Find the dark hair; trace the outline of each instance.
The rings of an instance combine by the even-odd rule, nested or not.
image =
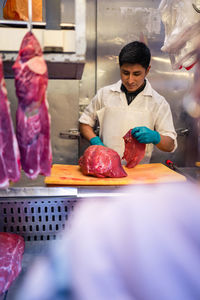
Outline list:
[[[151,56],[150,49],[143,43],[138,41],[134,41],[124,46],[121,50],[119,54],[119,60],[120,68],[123,64],[127,63],[134,64],[138,64],[142,65],[145,69],[147,69],[150,63]]]

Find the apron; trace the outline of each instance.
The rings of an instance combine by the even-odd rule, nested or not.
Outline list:
[[[100,130],[99,135],[103,142],[107,147],[111,148],[117,152],[120,156],[122,158],[125,149],[123,136],[131,129],[135,127],[141,126],[145,126],[153,130],[154,130],[154,126],[152,117],[151,112],[143,107],[143,108],[134,105],[133,102],[130,105],[105,107],[98,111],[97,110],[97,115],[99,120]],[[140,163],[149,163],[153,149],[153,144],[146,144],[146,148],[145,155],[143,159]],[[125,164],[125,161],[122,160],[122,163]],[[135,98],[133,101],[135,101],[137,99]]]

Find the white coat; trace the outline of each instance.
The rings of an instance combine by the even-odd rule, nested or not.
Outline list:
[[[156,92],[151,86],[151,85],[146,78],[146,85],[143,91],[137,95],[133,101],[128,105],[125,93],[121,91],[121,80],[114,84],[101,88],[83,112],[79,120],[80,123],[87,124],[93,128],[97,119],[98,119],[100,126],[100,137],[105,145],[115,150],[122,158],[124,150],[124,142],[123,137],[129,129],[139,126],[144,126],[157,131],[162,135],[169,136],[175,141],[175,145],[173,151],[175,150],[177,146],[176,137],[177,135],[174,128],[171,110],[169,105],[165,98]],[[153,149],[153,144],[147,144],[146,147],[145,156],[141,163],[149,163]]]

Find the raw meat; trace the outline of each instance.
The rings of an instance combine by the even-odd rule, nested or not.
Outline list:
[[[34,180],[39,174],[46,175],[50,175],[52,159],[52,154],[50,140],[50,117],[48,111],[48,105],[46,96],[46,92],[48,81],[48,75],[46,63],[43,57],[41,48],[38,41],[32,33],[28,32],[25,36],[20,47],[19,54],[13,67],[15,78],[16,93],[19,101],[16,118],[16,133],[20,151],[22,167],[28,177]]]
[[[25,244],[24,239],[20,236],[16,234],[10,233],[6,233],[2,232],[1,234],[0,232],[0,294],[5,293],[3,292],[7,291],[11,284],[16,278],[20,272],[22,267],[21,268],[22,257],[24,250]]]
[[[145,154],[145,151],[146,145],[142,143],[140,143],[133,137],[131,133],[131,129],[130,129],[123,138],[125,143],[125,150],[122,159],[125,159],[127,162],[126,168],[132,168],[136,166],[143,158]]]
[[[93,145],[88,147],[85,151],[83,156],[81,156],[79,160],[79,164],[81,168],[82,173],[85,175],[91,175],[93,176],[102,178],[107,177],[115,178],[126,177],[127,175],[121,164],[120,156],[119,156],[117,152],[107,147],[102,146],[98,145]]]
[[[3,64],[0,56],[0,188],[7,188],[9,185],[9,180],[15,182],[20,179],[20,157],[19,150],[15,134],[14,132],[12,120],[10,114],[10,104],[7,97],[7,92],[3,72]]]

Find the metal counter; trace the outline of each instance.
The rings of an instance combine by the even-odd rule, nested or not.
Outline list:
[[[200,182],[200,167],[182,167],[184,168],[179,168],[181,172],[188,180],[192,180],[195,181]]]
[[[11,232],[16,233],[24,237],[25,241],[36,241],[55,240],[58,233],[63,231],[66,226],[70,226],[70,217],[73,213],[75,205],[81,201],[83,201],[88,198],[97,198],[122,197],[130,190],[123,186],[65,186],[53,187],[45,186],[44,177],[40,176],[35,180],[27,179],[23,173],[21,179],[18,183],[14,184],[6,190],[0,190],[0,232]],[[178,171],[189,180],[195,182],[200,182],[200,168],[196,167],[191,168],[178,168]]]
[[[13,283],[6,294],[0,296],[0,300],[14,300],[17,291],[20,287],[29,269],[37,256],[46,255],[51,245],[57,241],[64,229],[70,227],[70,217],[73,216],[74,206],[89,197],[107,198],[115,196],[123,196],[129,189],[125,189],[121,186],[104,186],[58,187],[46,187],[44,183],[44,177],[40,176],[35,180],[30,180],[23,175],[21,180],[10,187],[6,190],[0,190],[0,231],[17,233],[25,238],[25,252],[23,256],[22,267],[21,273]],[[200,181],[200,168],[196,167],[192,168],[178,168],[189,180]]]

